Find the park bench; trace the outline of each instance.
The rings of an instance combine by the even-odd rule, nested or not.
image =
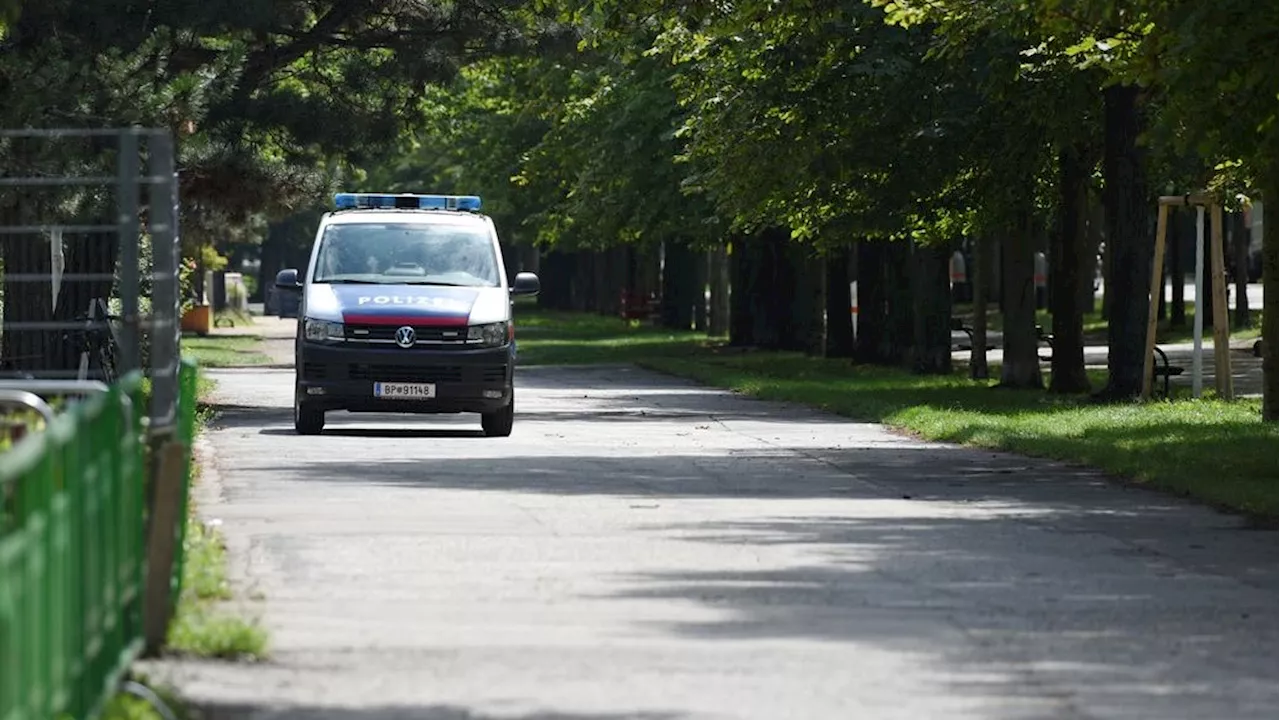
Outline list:
[[[1158,379],[1163,378],[1164,397],[1170,397],[1170,378],[1185,373],[1185,368],[1171,364],[1165,351],[1158,346],[1154,346],[1154,357],[1156,361],[1153,365],[1152,374],[1153,385]],[[1045,332],[1043,326],[1037,325],[1036,330],[1038,340],[1046,342],[1051,350],[1053,346],[1053,335]],[[1039,355],[1040,359],[1047,362],[1052,360],[1052,355]]]
[[[969,337],[969,347],[960,349],[972,349],[974,345],[974,332],[973,327],[965,323],[964,318],[952,317],[950,329],[953,331],[962,331]],[[988,341],[986,348],[987,351],[996,349],[996,346]]]
[[[1170,377],[1180,375],[1186,370],[1183,367],[1171,365],[1165,352],[1159,346],[1154,346],[1154,351],[1160,362],[1153,365],[1152,376],[1153,374],[1153,383],[1158,378],[1163,377],[1164,391],[1164,397],[1168,398],[1170,395]]]
[[[1035,328],[1038,342],[1043,342],[1047,344],[1052,351],[1053,343],[1053,335],[1050,333],[1046,333],[1042,325],[1036,325]],[[1051,361],[1052,357],[1051,355],[1040,354],[1038,358],[1042,361],[1047,362]]]
[[[658,310],[658,301],[656,295],[652,293],[647,294],[623,290],[620,296],[619,315],[624,321],[637,320],[649,320],[656,317]]]

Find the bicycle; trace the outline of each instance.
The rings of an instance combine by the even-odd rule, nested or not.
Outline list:
[[[90,379],[90,364],[96,361],[96,376],[92,378],[110,384],[117,379],[117,362],[116,351],[118,340],[113,323],[123,321],[122,316],[110,314],[106,301],[101,298],[94,298],[90,302],[87,312],[77,316],[73,320],[84,323],[80,328],[64,333],[64,341],[79,349],[79,360],[77,379],[82,381]]]

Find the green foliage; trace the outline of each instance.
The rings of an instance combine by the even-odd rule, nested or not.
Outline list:
[[[179,284],[180,312],[184,313],[194,307],[197,295],[195,281],[198,265],[194,259],[184,257],[179,266]]]
[[[673,235],[695,238],[713,236],[706,230],[708,209],[682,191],[684,175],[675,162],[681,146],[676,134],[678,111],[667,65],[657,56],[566,49],[567,41],[537,57],[505,58],[477,62],[464,69],[454,84],[428,92],[423,104],[428,121],[410,137],[404,156],[387,167],[374,168],[363,187],[372,190],[430,190],[479,193],[508,240],[572,247],[603,247],[619,241],[654,242]],[[630,47],[646,47],[653,33],[636,32]]]
[[[165,717],[146,699],[122,691],[117,693],[108,700],[98,720],[161,720]],[[152,689],[161,702],[180,720],[188,720],[196,716],[176,692],[166,686],[155,686],[146,676],[138,676],[133,679]]]
[[[135,125],[170,127],[179,139],[184,233],[207,238],[253,222],[261,215],[280,217],[317,202],[333,185],[343,164],[378,156],[396,145],[401,135],[421,119],[419,103],[430,86],[449,82],[463,64],[486,55],[519,51],[536,32],[535,16],[516,0],[473,0],[450,3],[407,3],[385,0],[355,4],[317,0],[142,4],[121,0],[85,4],[69,0],[23,4],[21,14],[0,13],[7,22],[6,52],[0,60],[0,93],[9,100],[0,110],[0,126]],[[100,147],[66,149],[67,159],[97,157]],[[14,148],[0,147],[1,160]]]

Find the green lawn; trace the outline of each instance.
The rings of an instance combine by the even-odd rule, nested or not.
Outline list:
[[[254,335],[212,335],[201,337],[197,335],[184,335],[181,339],[181,350],[183,354],[193,357],[202,367],[230,367],[263,365],[270,364],[272,358],[260,351],[261,338]]]
[[[517,305],[514,316],[520,365],[577,364],[608,364],[632,362],[638,357],[677,356],[709,345],[703,333],[671,331],[636,321],[626,323],[619,318],[589,314],[547,312],[533,307]]]
[[[623,323],[615,318],[544,312],[523,308],[517,317],[521,364],[627,362],[766,399],[800,402],[852,418],[879,422],[929,440],[956,442],[1087,464],[1131,481],[1274,522],[1277,513],[1278,441],[1276,426],[1261,423],[1259,402],[1179,399],[1141,404],[1095,404],[1082,397],[1054,397],[1042,392],[995,389],[988,383],[971,381],[961,373],[943,377],[923,377],[893,368],[851,366],[848,362],[808,357],[796,353],[743,352],[708,341],[697,333],[677,333]]]

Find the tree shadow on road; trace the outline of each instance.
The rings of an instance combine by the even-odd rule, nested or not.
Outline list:
[[[226,703],[203,703],[195,708],[199,720],[679,720],[684,714],[642,712],[625,714],[542,711],[526,714],[508,714],[494,715],[452,705],[408,706],[387,706],[358,709],[293,705],[276,709],[248,704]]]
[[[641,562],[631,555],[600,565],[591,590],[570,590],[559,600],[646,609],[623,620],[625,636],[743,644],[743,652],[776,652],[779,662],[828,644],[851,647],[868,658],[847,671],[885,678],[876,661],[911,662],[912,677],[927,678],[953,696],[991,705],[991,717],[1246,718],[1275,716],[1277,552],[1274,533],[1244,532],[1241,520],[1133,486],[1118,486],[1092,469],[975,449],[890,442],[851,448],[806,447],[792,441],[765,442],[722,427],[631,415],[599,439],[581,431],[568,438],[551,437],[570,411],[533,408],[529,416],[553,421],[516,427],[537,437],[515,452],[499,444],[434,442],[420,451],[396,442],[394,457],[322,455],[297,464],[277,457],[250,458],[243,470],[291,480],[279,489],[255,487],[255,499],[271,493],[293,498],[306,483],[415,492],[463,491],[518,502],[519,496],[644,498],[644,508],[601,502],[610,530],[599,537],[653,549]],[[312,707],[310,714],[213,716],[358,720],[386,717],[481,720],[463,709],[447,707],[334,714]],[[593,396],[583,418],[620,417],[653,396]],[[288,422],[288,409],[237,408],[223,418],[234,429]],[[673,390],[660,409],[706,408],[705,400]],[[555,551],[559,538],[527,543],[532,565]],[[760,403],[760,422],[795,423],[770,404]],[[522,720],[586,720],[593,717],[549,713]],[[705,436],[704,449],[675,438],[674,431]],[[728,408],[747,420],[753,413],[736,397]],[[1141,448],[1149,427],[1127,439]]]
[[[777,643],[780,662],[815,643],[857,646],[869,660],[911,658],[915,672],[937,684],[920,690],[992,704],[991,717],[1007,720],[1052,717],[1178,718],[1275,716],[1277,556],[1274,534],[1240,531],[1239,520],[1139,490],[1122,491],[1080,468],[1058,467],[998,454],[956,450],[863,449],[814,455],[812,450],[751,451],[726,457],[563,455],[361,462],[316,460],[296,466],[270,465],[260,470],[292,474],[303,483],[562,496],[643,497],[644,508],[608,510],[613,537],[662,551],[657,560],[636,564],[630,556],[599,566],[592,589],[561,599],[585,605],[622,603],[636,614],[623,633],[629,637],[675,638],[700,643]],[[718,566],[698,560],[700,547],[717,547]],[[737,515],[741,520],[689,520],[702,509],[715,518]]]
[[[367,428],[343,426],[330,426],[321,432],[321,436],[336,437],[397,439],[483,439],[487,437],[481,429],[447,428]],[[264,428],[259,432],[264,435],[279,436],[294,436],[298,434],[291,428]]]
[[[1275,565],[1256,552],[1252,563],[1218,554],[1215,563],[1186,562],[1165,543],[1107,536],[1085,523],[1060,525],[1057,516],[1004,523],[936,516],[913,518],[871,513],[867,517],[811,516],[740,522],[672,524],[649,530],[691,542],[733,547],[781,547],[806,561],[785,567],[623,573],[625,588],[603,598],[696,604],[717,611],[714,620],[645,623],[652,631],[712,642],[795,639],[851,643],[914,658],[942,677],[951,694],[1009,703],[996,717],[1209,717],[1233,707],[1232,718],[1271,717],[1275,712],[1276,616]],[[1020,699],[1029,702],[1025,714],[1017,710]]]

